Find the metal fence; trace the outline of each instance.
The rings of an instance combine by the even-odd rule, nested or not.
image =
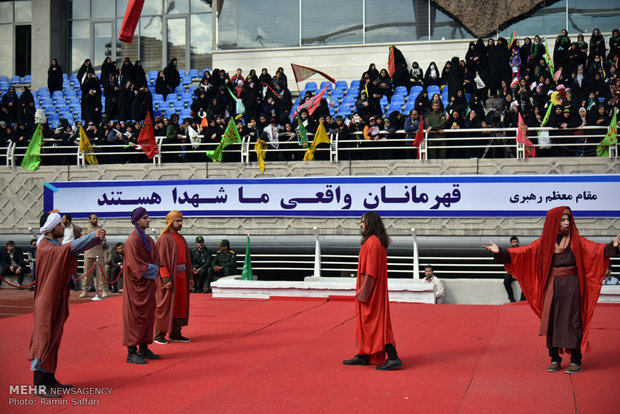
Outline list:
[[[337,134],[330,134],[330,145],[317,147],[317,158],[334,162],[353,159],[430,159],[442,157],[467,159],[472,158],[526,158],[526,152],[523,144],[516,142],[516,128],[483,128],[479,129],[445,129],[439,137],[436,131],[426,134],[418,149],[413,146],[413,138],[408,138],[406,132],[402,130],[391,133],[382,132],[374,139],[365,141],[362,132],[353,132],[347,139],[343,139]],[[151,162],[156,165],[169,162],[207,162],[205,151],[215,149],[219,143],[203,141],[204,137],[199,135],[194,143],[167,143],[164,137],[155,137],[159,153],[150,161],[139,147],[129,147],[122,145],[93,144],[94,154],[102,164],[140,163]],[[565,156],[596,156],[596,148],[605,135],[605,128],[588,126],[574,129],[529,128],[528,132],[537,152],[536,156],[560,157]],[[42,165],[86,165],[85,157],[77,145],[63,145],[62,141],[45,139],[41,154]],[[306,150],[294,139],[293,141],[278,141],[277,148],[268,142],[266,150],[267,161],[290,161],[301,160]],[[241,142],[229,145],[224,151],[224,162],[234,162],[249,163],[256,160],[253,145],[255,138],[244,135]],[[4,154],[7,167],[14,167],[20,162],[26,152],[27,147],[18,147],[11,141],[8,146],[0,147],[0,154]],[[618,157],[618,144],[610,146],[609,157]],[[543,142],[538,133],[549,137],[550,142]],[[313,134],[308,134],[310,141]]]

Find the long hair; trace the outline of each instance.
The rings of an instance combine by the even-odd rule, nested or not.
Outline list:
[[[390,239],[380,216],[377,212],[371,211],[366,213],[361,217],[365,224],[365,230],[362,235],[361,244],[364,244],[369,237],[373,235],[377,237],[383,246],[387,249],[390,244]]]

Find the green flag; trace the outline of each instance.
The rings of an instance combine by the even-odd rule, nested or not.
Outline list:
[[[242,274],[242,280],[253,280],[252,271],[251,257],[250,248],[250,238],[248,234],[247,239],[247,241],[245,255],[244,264]]]
[[[614,113],[613,115],[606,135],[597,147],[596,152],[597,156],[609,156],[609,147],[617,144],[617,109],[614,109]]]
[[[546,40],[545,41],[545,47],[546,49],[544,58],[550,70],[552,77],[555,72],[554,68],[553,61],[551,58],[549,51],[549,47]]]
[[[554,106],[550,101],[545,115],[542,121],[541,126],[545,127],[549,119]]]
[[[28,147],[24,157],[21,164],[22,168],[32,171],[37,170],[41,162],[41,158],[40,155],[41,151],[41,147],[43,143],[42,130],[41,124],[39,122],[32,136]]]
[[[300,116],[298,111],[297,116],[298,123],[299,141],[300,145],[305,149],[309,148],[308,147],[307,136],[307,131]]]
[[[222,160],[223,151],[226,147],[232,143],[238,143],[242,141],[233,118],[231,117],[228,125],[222,137],[219,146],[214,150],[210,150],[206,151],[206,155],[210,158],[215,162],[221,162]]]

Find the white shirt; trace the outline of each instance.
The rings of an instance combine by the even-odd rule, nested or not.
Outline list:
[[[74,234],[73,228],[73,224],[70,224],[70,226],[64,228],[64,235],[62,241],[62,245],[69,243],[75,239]]]
[[[433,275],[430,279],[425,278],[423,279],[424,283],[431,283],[433,284],[435,289],[436,303],[440,304],[443,302],[444,292],[444,286],[442,282],[437,277]]]

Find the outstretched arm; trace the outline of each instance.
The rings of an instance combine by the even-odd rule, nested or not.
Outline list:
[[[484,248],[488,251],[494,254],[498,254],[500,250],[499,249],[499,248],[494,242],[490,241],[490,245],[483,245]]]

